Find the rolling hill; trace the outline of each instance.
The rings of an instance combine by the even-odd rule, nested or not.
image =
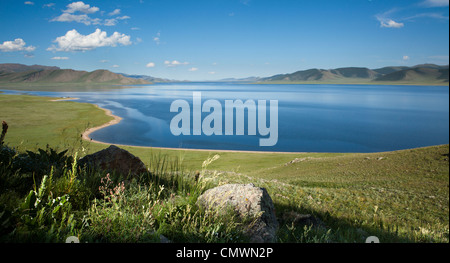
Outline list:
[[[122,75],[111,72],[107,70],[96,70],[91,72],[68,69],[61,69],[57,67],[51,67],[36,65],[29,66],[20,64],[0,64],[0,84],[9,84],[32,83],[41,84],[52,83],[83,84],[102,84],[115,85],[147,84],[151,83],[142,79],[129,78]]]
[[[139,79],[145,80],[153,83],[178,82],[177,80],[174,80],[159,78],[146,75],[133,75],[122,73],[116,73],[128,78]]]
[[[449,82],[449,69],[440,68],[442,69],[423,67],[417,67],[413,68],[410,68],[383,75],[377,77],[374,81],[401,81],[406,82],[410,81],[412,82],[416,81],[425,82]]]
[[[360,67],[351,67],[332,69],[327,70],[323,69],[311,69],[299,71],[288,74],[281,74],[261,79],[260,82],[277,83],[336,83],[340,84],[349,83],[377,83],[381,84],[394,82],[400,84],[421,84],[448,85],[449,81],[449,66],[442,66],[431,64],[424,64],[411,67],[405,67],[401,66],[395,67],[387,67],[376,69],[371,69]]]
[[[21,64],[11,63],[2,63],[4,64],[0,64],[0,72],[7,73],[21,72],[35,70],[57,70],[61,68],[53,66],[31,65],[31,66]]]

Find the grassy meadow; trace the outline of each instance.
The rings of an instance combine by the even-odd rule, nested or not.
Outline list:
[[[2,225],[0,241],[32,241],[59,242],[69,235],[76,235],[91,242],[159,242],[162,235],[175,242],[246,242],[240,231],[241,222],[231,215],[226,218],[215,217],[196,208],[195,199],[205,190],[214,186],[229,183],[251,183],[266,188],[273,199],[280,228],[277,242],[364,242],[367,237],[375,235],[383,242],[449,242],[449,145],[380,153],[257,153],[173,150],[127,146],[121,147],[141,158],[153,174],[131,179],[112,174],[110,178],[101,172],[71,169],[78,158],[109,146],[81,140],[80,135],[86,128],[98,126],[111,120],[101,109],[89,104],[66,101],[50,101],[55,98],[0,94],[0,119],[10,125],[3,144],[16,151],[9,156],[10,163],[0,163],[0,195],[1,219],[9,213],[11,219]],[[43,169],[40,176],[12,164],[19,156],[31,158],[42,148],[50,156],[52,151],[58,153],[68,150],[59,160],[60,167]],[[323,223],[313,226],[298,224],[292,213],[312,215]],[[51,200],[32,207],[31,200],[47,199]],[[51,202],[57,197],[61,200],[57,209]],[[210,163],[204,161],[216,155],[221,157]],[[111,195],[101,189],[113,190]],[[200,174],[200,179],[196,179],[195,174]],[[35,211],[33,218],[29,211]]]

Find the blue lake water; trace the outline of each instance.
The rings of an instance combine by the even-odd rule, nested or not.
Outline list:
[[[388,151],[449,143],[449,87],[427,86],[347,85],[291,85],[216,83],[173,83],[141,86],[97,92],[26,92],[30,94],[60,97],[78,97],[78,101],[96,104],[123,118],[119,124],[102,129],[91,134],[92,139],[113,144],[125,144],[129,145],[180,148],[235,150],[298,152],[369,152]],[[263,100],[278,100],[278,141],[276,145],[268,147],[259,147],[260,136],[238,135],[188,135],[173,136],[170,129],[170,122],[177,113],[169,111],[172,101],[181,99],[190,102],[192,116],[193,92],[201,92],[203,102],[210,99],[216,100],[225,105],[225,100]],[[209,114],[203,112],[202,119]]]

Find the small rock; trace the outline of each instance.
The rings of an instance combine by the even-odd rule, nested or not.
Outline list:
[[[307,161],[319,159],[321,158],[307,157],[303,157],[305,158],[296,158],[293,160],[287,163],[285,163],[285,166],[291,165],[293,164],[302,162]]]
[[[165,243],[163,244],[170,243],[172,242],[166,237],[164,235],[160,235],[160,243]]]
[[[286,222],[293,223],[294,225],[301,226],[308,225],[306,226],[321,227],[325,227],[325,226],[324,222],[317,218],[309,214],[300,214],[296,212],[292,211],[290,211],[283,214],[283,220]]]

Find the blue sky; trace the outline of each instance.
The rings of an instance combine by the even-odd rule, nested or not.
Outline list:
[[[109,1],[85,0],[81,1],[51,0],[0,0],[0,63],[14,63],[51,65],[79,70],[105,69],[131,74],[142,74],[171,79],[188,80],[212,80],[232,77],[267,76],[312,68],[332,68],[354,66],[374,68],[397,65],[413,65],[425,63],[449,64],[449,0],[189,0],[149,0]]]

